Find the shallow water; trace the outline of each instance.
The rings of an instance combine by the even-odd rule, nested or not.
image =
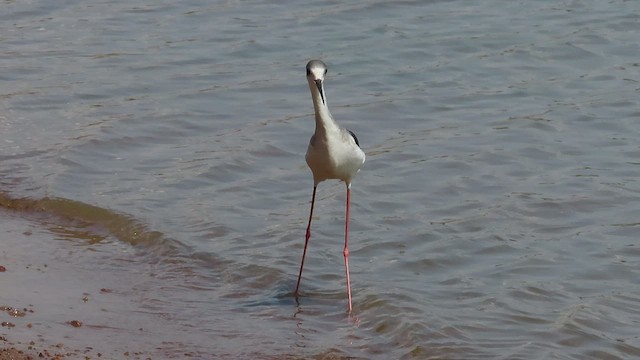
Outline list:
[[[56,239],[33,259],[72,250],[89,255],[53,258],[72,263],[46,282],[59,290],[99,295],[104,287],[120,300],[102,305],[106,313],[120,308],[121,317],[97,316],[89,321],[103,330],[75,335],[76,341],[110,338],[113,351],[142,351],[157,358],[180,357],[184,348],[203,358],[456,358],[473,359],[626,358],[640,355],[640,305],[638,229],[640,188],[638,33],[640,5],[627,1],[510,2],[444,1],[412,2],[360,1],[299,5],[289,2],[219,2],[94,1],[6,2],[0,6],[0,203],[13,227],[32,226]],[[342,254],[344,184],[328,181],[319,186],[312,237],[299,304],[293,296],[313,180],[303,158],[314,124],[303,67],[310,58],[322,58],[329,66],[326,90],[334,117],[357,134],[368,160],[353,184],[350,244],[354,316],[347,317]],[[140,328],[154,329],[132,342],[127,334]],[[0,302],[13,298],[2,291]],[[3,283],[3,288],[27,286]]]

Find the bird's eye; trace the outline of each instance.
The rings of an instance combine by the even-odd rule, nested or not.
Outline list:
[[[310,76],[311,74],[311,73],[310,69],[307,69],[306,72],[307,76]]]
[[[325,69],[324,71],[324,75],[326,75],[328,70],[329,69]]]

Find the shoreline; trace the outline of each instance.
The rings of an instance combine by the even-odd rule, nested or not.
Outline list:
[[[106,255],[91,249],[89,245],[77,239],[60,238],[52,229],[60,226],[38,218],[30,219],[28,214],[0,209],[0,240],[3,245],[0,251],[0,351],[0,360],[59,359],[93,359],[106,358],[151,359],[149,352],[131,350],[145,346],[131,337],[135,320],[125,321],[126,317],[131,316],[131,298],[112,289],[116,286],[124,287],[130,285],[118,278],[118,274],[100,274],[99,265]]]

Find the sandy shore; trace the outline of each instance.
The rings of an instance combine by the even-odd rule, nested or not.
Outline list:
[[[29,321],[30,315],[35,313],[28,293],[33,289],[26,285],[28,274],[32,272],[31,262],[39,257],[37,256],[31,257],[30,247],[36,244],[28,242],[51,241],[43,236],[33,236],[32,223],[18,217],[13,213],[2,211],[1,221],[3,230],[0,236],[3,246],[0,252],[0,283],[3,289],[0,295],[0,360],[56,359],[73,358],[83,358],[81,351],[77,350],[65,349],[63,344],[50,344],[38,337],[37,331],[33,330],[34,324]],[[24,299],[16,302],[18,298]]]
[[[120,274],[102,274],[94,267],[100,263],[100,253],[77,241],[61,239],[40,219],[34,219],[28,214],[0,209],[0,298],[0,360],[51,359],[97,359],[102,358],[147,359],[152,357],[149,351],[140,351],[139,341],[148,342],[131,311],[131,300],[109,286],[127,285]],[[139,338],[130,335],[137,332]]]
[[[90,359],[90,357],[83,357],[79,351],[75,351],[64,353],[59,353],[54,350],[45,349],[40,351],[36,351],[31,349],[22,350],[13,346],[1,349],[0,350],[0,360],[24,360],[47,359],[53,360],[60,359]]]
[[[12,347],[13,348],[8,348],[0,349],[0,360],[31,360],[36,358],[33,354],[29,354],[17,349]]]

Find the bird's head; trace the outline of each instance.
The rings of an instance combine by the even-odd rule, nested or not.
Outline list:
[[[323,87],[323,83],[327,70],[325,63],[319,60],[312,60],[307,63],[306,69],[306,75],[311,88],[316,87],[322,99],[323,103],[327,104],[326,103]]]

